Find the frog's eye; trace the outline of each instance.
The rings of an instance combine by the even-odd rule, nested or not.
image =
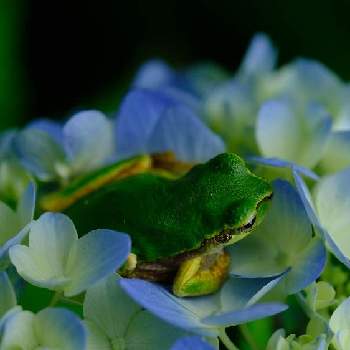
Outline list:
[[[252,228],[254,225],[256,221],[256,214],[254,214],[249,220],[246,224],[238,228],[237,231],[240,233],[248,230]]]

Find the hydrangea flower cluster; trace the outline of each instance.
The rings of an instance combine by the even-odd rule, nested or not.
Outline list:
[[[350,350],[350,231],[350,91],[349,86],[319,62],[307,59],[298,59],[282,67],[277,66],[277,51],[265,34],[257,34],[253,39],[241,64],[234,75],[213,64],[200,64],[184,70],[176,70],[159,60],[148,61],[139,69],[116,113],[110,116],[94,110],[78,112],[62,123],[44,119],[35,120],[21,130],[9,130],[0,134],[0,349],[129,350],[165,349],[176,350],[244,349],[259,350]],[[82,189],[98,194],[106,184],[119,180],[112,175],[116,164],[127,165],[130,158],[149,154],[168,165],[162,176],[175,178],[178,170],[187,170],[224,152],[234,152],[244,159],[254,173],[269,180],[273,189],[271,204],[263,221],[249,236],[227,247],[231,262],[227,279],[217,292],[204,296],[176,297],[165,284],[138,278],[120,277],[136,263],[132,240],[127,232],[118,232],[102,226],[88,232],[78,232],[67,211],[49,212],[43,204],[46,197],[61,193],[68,197],[82,196]]]

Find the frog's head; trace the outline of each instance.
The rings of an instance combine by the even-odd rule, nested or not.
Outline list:
[[[186,179],[191,185],[195,192],[193,203],[198,206],[198,212],[201,212],[205,235],[203,239],[202,245],[226,245],[231,244],[246,236],[256,226],[262,221],[271,198],[272,198],[272,190],[271,186],[268,182],[252,173],[246,166],[243,160],[237,155],[230,153],[225,153],[217,156],[208,162],[204,164],[196,166],[188,174]]]
[[[232,244],[245,237],[262,221],[272,196],[272,188],[268,182],[252,173],[245,165],[244,161],[235,154],[225,153],[218,156],[206,163],[195,167],[187,174],[187,180],[195,190],[192,194],[192,203],[197,206],[198,211],[202,215],[201,220],[204,234],[201,243],[200,254],[187,260],[180,268],[174,281],[174,293],[179,296],[208,294],[218,289],[226,278],[230,262],[228,254],[222,251],[221,247]]]

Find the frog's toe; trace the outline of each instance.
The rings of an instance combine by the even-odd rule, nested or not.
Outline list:
[[[230,257],[228,253],[223,251],[210,254],[202,255],[191,258],[185,261],[181,264],[174,281],[173,292],[176,296],[182,297],[187,296],[197,296],[210,294],[215,292],[220,288],[227,278],[230,262]]]

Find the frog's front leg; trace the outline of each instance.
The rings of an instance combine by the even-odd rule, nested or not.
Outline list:
[[[205,253],[185,260],[180,266],[175,277],[173,287],[173,293],[177,296],[181,297],[190,296],[197,296],[210,294],[215,292],[220,288],[227,278],[230,264],[230,257],[228,253],[223,250],[219,250],[212,253]]]

